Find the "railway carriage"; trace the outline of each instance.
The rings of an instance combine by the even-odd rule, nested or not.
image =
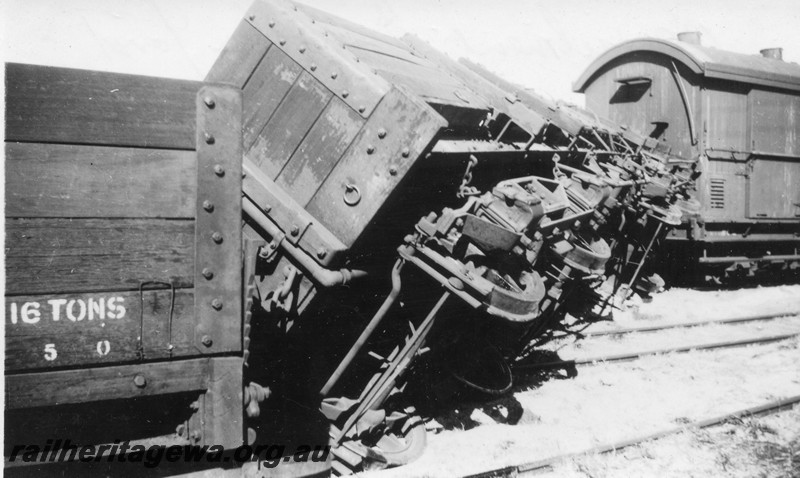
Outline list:
[[[585,94],[587,108],[620,124],[666,143],[674,155],[698,162],[699,176],[693,196],[699,202],[697,214],[667,236],[672,261],[679,261],[715,281],[734,276],[753,275],[760,269],[773,274],[785,273],[794,280],[798,278],[800,234],[800,65],[783,61],[780,47],[762,50],[760,55],[741,54],[703,46],[698,32],[680,34],[677,41],[648,38],[628,41],[609,49],[589,66],[574,84],[574,90]]]

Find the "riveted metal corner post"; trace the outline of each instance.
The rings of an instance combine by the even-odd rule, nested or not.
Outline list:
[[[242,105],[241,92],[235,87],[208,85],[199,90],[196,101],[197,113],[196,147],[197,153],[197,187],[195,237],[195,347],[203,354],[238,351],[242,348],[242,312],[241,241],[242,134]]]

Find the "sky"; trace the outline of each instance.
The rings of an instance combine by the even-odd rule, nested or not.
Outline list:
[[[784,60],[800,62],[800,1],[794,0],[546,0],[302,0],[308,4],[392,36],[413,33],[455,59],[465,57],[482,64],[504,78],[557,99],[583,104],[582,97],[571,92],[572,83],[593,60],[608,48],[627,40],[640,37],[674,38],[681,31],[702,31],[704,45],[755,55],[761,48],[784,47]],[[253,0],[7,0],[1,4],[4,27],[0,33],[4,61],[30,63],[199,80],[204,77]]]

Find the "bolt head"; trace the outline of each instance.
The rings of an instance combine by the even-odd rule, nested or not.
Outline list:
[[[210,109],[213,109],[215,106],[215,100],[210,96],[205,96],[203,100],[205,105]]]
[[[394,167],[390,167],[389,171],[390,175],[395,176],[396,176],[398,172],[396,168]]]
[[[144,388],[145,387],[147,383],[146,378],[142,375],[137,374],[134,378],[133,381],[136,387],[140,388]]]
[[[220,244],[223,242],[223,238],[222,234],[218,232],[214,232],[211,237],[212,237],[213,242]]]
[[[208,212],[212,212],[214,209],[214,205],[208,200],[204,200],[202,204],[203,209],[207,211]]]
[[[218,164],[214,166],[214,172],[217,176],[222,177],[225,175],[225,169],[220,165]]]
[[[349,95],[349,91],[346,90],[342,92],[342,96],[343,98],[347,98]]]
[[[317,65],[315,64],[311,64],[310,67],[311,72],[316,71],[317,67]]]
[[[213,344],[213,341],[209,335],[205,335],[201,338],[201,342],[204,346],[209,347]]]
[[[213,135],[207,132],[205,133],[204,134],[204,139],[206,143],[210,145],[215,143],[215,139]]]
[[[410,153],[410,152],[409,148],[405,147],[401,152],[402,157],[406,158],[409,157]]]
[[[256,16],[254,15],[250,15],[249,18],[250,22],[251,21],[255,20]]]
[[[305,53],[306,49],[306,47],[305,46],[301,46],[299,49],[299,51],[301,54]]]
[[[375,150],[374,146],[370,145],[371,146],[368,146],[366,150],[367,154],[373,154]]]
[[[366,110],[367,109],[363,106],[360,106],[358,109],[359,113],[364,113]]]
[[[283,46],[286,44],[286,40],[282,39],[279,42],[280,45]]]
[[[336,79],[338,77],[338,73],[334,72],[331,75],[331,77],[332,79]]]
[[[214,274],[212,270],[208,268],[204,268],[201,273],[205,279],[210,280],[214,277]]]
[[[387,132],[384,128],[380,128],[377,134],[380,139],[386,138]]]
[[[213,299],[211,303],[212,308],[218,311],[222,309],[223,305],[223,302],[219,299]]]
[[[268,24],[268,25],[270,28],[274,28],[275,24],[276,24],[275,21],[270,21]]]
[[[293,224],[290,231],[291,235],[295,236],[299,234],[299,228],[298,226]]]
[[[327,254],[327,250],[326,249],[321,247],[321,248],[318,249],[316,253],[318,258],[320,259],[324,259],[325,258]]]

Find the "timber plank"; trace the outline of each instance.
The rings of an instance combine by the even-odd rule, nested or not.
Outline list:
[[[298,77],[302,71],[299,65],[277,48],[270,48],[243,88],[243,110],[242,114],[243,128],[243,145],[245,152],[249,149]]]
[[[92,219],[11,219],[6,221],[6,295],[93,291],[130,290],[138,289],[140,282],[161,281],[172,283],[177,287],[192,286],[194,274],[194,221],[147,219],[124,219],[114,220]]]
[[[94,71],[10,63],[6,65],[6,141],[94,144],[193,150],[195,146],[195,96],[200,86],[199,82]]]
[[[6,143],[6,216],[13,217],[158,217],[191,218],[195,217],[196,173],[194,152],[172,150],[33,143]]]
[[[212,359],[205,358],[162,363],[148,363],[73,370],[40,372],[5,375],[5,396],[7,409],[13,409],[71,404],[193,391],[205,390]],[[140,387],[134,383],[134,378],[140,374],[144,379],[145,385]]]
[[[173,304],[170,290],[146,290],[142,292],[96,292],[80,294],[41,295],[8,297],[6,303],[6,371],[12,371],[84,365],[95,365],[197,354],[192,342],[194,294],[192,290],[176,290]],[[171,355],[168,344],[173,346]],[[170,325],[174,331],[170,336]]]
[[[246,21],[241,21],[231,38],[225,46],[206,77],[205,81],[232,85],[240,89],[244,87],[256,67],[271,46],[271,42]]]
[[[298,203],[305,206],[339,160],[355,137],[365,122],[359,115],[338,99],[334,99],[330,102],[275,181]]]
[[[408,47],[398,39],[378,32],[336,16],[329,13],[298,2],[296,4],[297,8],[315,21],[324,24],[378,41],[385,44],[393,46],[398,49],[403,50]]]
[[[428,105],[416,97],[409,95],[394,87],[382,100],[347,151],[309,203],[306,209],[347,246],[352,246],[411,167],[430,146],[441,129],[447,127],[447,122]]]
[[[263,171],[272,178],[276,177],[281,171],[329,101],[332,95],[327,89],[307,72],[303,72],[287,94],[253,144],[246,157],[261,167]]]

